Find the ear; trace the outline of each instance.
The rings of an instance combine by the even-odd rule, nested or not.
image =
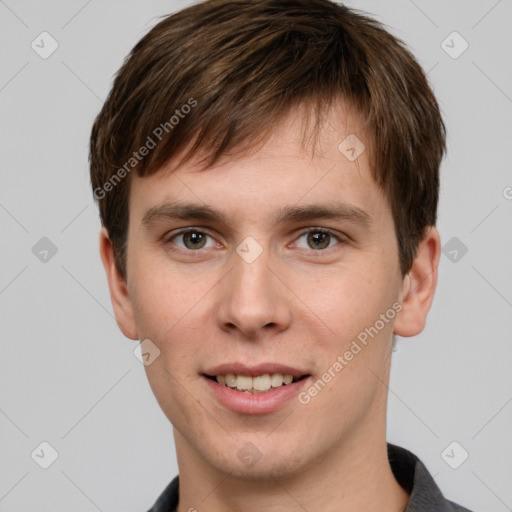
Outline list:
[[[394,333],[400,336],[407,337],[417,335],[424,329],[427,315],[430,309],[436,289],[441,246],[440,237],[436,227],[430,226],[427,231],[422,241],[418,244],[416,256],[409,272],[404,278],[400,301],[403,309],[398,313],[394,325]]]
[[[100,233],[100,254],[107,277],[111,299],[117,323],[123,334],[128,338],[134,340],[138,340],[139,338],[134,318],[132,303],[127,290],[126,282],[119,272],[115,263],[113,247],[107,229],[103,227]]]

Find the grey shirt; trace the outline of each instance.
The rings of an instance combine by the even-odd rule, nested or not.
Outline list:
[[[411,496],[404,512],[472,512],[465,508],[444,498],[440,490],[424,465],[412,452],[398,446],[388,443],[388,457],[393,474],[398,482]],[[179,499],[179,479],[177,475],[165,489],[148,512],[175,512]]]

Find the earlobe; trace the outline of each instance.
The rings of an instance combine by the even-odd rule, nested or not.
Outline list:
[[[400,336],[407,337],[417,335],[424,329],[428,312],[429,312],[434,296],[437,283],[438,267],[441,249],[440,235],[434,226],[428,228],[422,241],[418,244],[416,256],[409,272],[404,278],[401,296],[402,309],[396,318],[394,326],[394,333]]]
[[[107,277],[110,295],[117,323],[120,329],[127,338],[135,340],[139,339],[134,317],[132,303],[127,288],[125,279],[121,275],[118,270],[115,261],[112,243],[109,237],[107,229],[103,227],[100,232],[100,254]]]

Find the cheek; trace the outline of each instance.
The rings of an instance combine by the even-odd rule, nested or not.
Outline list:
[[[330,286],[325,294],[311,290],[311,297],[324,306],[324,315],[320,317],[334,333],[321,342],[320,351],[322,355],[322,370],[330,373],[325,379],[331,379],[326,388],[330,388],[329,392],[323,391],[325,399],[329,394],[339,397],[343,395],[343,402],[346,406],[353,399],[371,394],[375,391],[374,386],[376,378],[371,372],[382,377],[385,373],[392,344],[393,323],[396,316],[396,298],[397,292],[390,276],[390,269],[376,259],[373,264],[352,273],[338,274],[338,278],[332,277]]]
[[[133,267],[133,280],[136,284],[133,288],[132,302],[139,333],[150,339],[165,340],[175,332],[182,331],[187,325],[192,324],[191,320],[201,309],[207,291],[212,287],[213,279],[204,276],[185,274],[167,265],[163,265],[153,260],[148,265],[144,265],[142,261],[135,260]]]
[[[344,348],[338,344],[345,345],[357,337],[360,332],[374,324],[380,314],[385,312],[392,304],[393,293],[389,279],[379,277],[388,274],[377,260],[372,263],[348,270],[343,268],[324,276],[322,289],[317,281],[304,289],[308,304],[322,322],[327,325],[338,341],[337,349]]]
[[[194,431],[199,435],[208,437],[208,430],[205,426],[215,427],[215,422],[212,422],[204,408],[199,405],[197,399],[200,395],[178,372],[176,368],[169,366],[163,354],[150,365],[145,367],[147,378],[153,393],[161,409],[175,428],[187,437],[186,431],[194,424]]]

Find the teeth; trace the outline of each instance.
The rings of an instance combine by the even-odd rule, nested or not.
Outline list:
[[[253,385],[252,387],[253,380],[250,376],[246,376],[238,375],[236,379],[236,388],[239,390],[248,390],[252,389]]]
[[[224,385],[231,388],[235,388],[239,391],[253,392],[255,393],[268,391],[272,388],[280,387],[283,385],[290,385],[293,381],[293,375],[283,375],[279,373],[273,374],[264,374],[259,376],[253,377],[245,375],[225,374],[227,375],[217,375],[216,379],[219,384]]]
[[[271,379],[271,383],[272,387],[278,387],[282,385],[283,383],[283,375],[278,373],[276,374],[272,374]]]
[[[252,381],[252,388],[259,391],[267,391],[272,388],[271,383],[271,378],[269,374],[263,374],[265,375],[258,376],[251,379]]]
[[[236,387],[237,378],[235,375],[231,374],[227,374],[225,377],[225,385],[229,387]]]

